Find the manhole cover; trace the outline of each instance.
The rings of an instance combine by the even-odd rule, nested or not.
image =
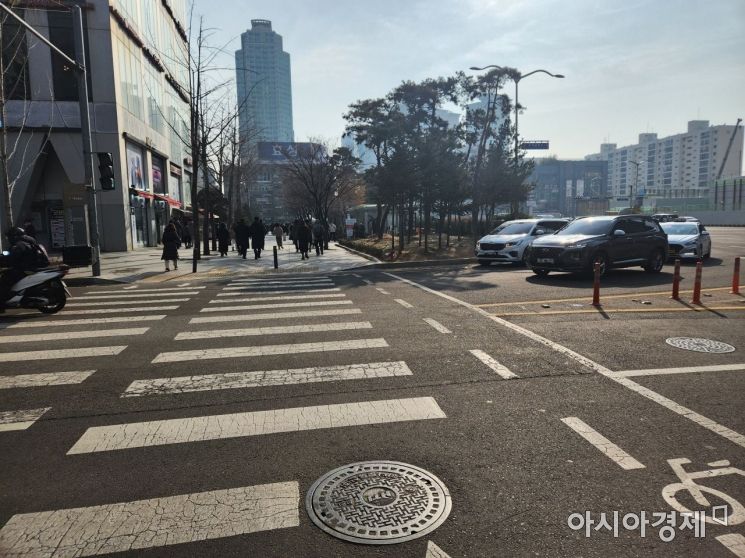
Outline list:
[[[727,353],[735,351],[735,347],[726,343],[702,338],[678,337],[667,338],[665,343],[677,348],[693,351],[709,353]]]
[[[390,461],[367,461],[346,465],[331,471],[315,482],[306,496],[306,509],[312,521],[323,530],[335,537],[353,542],[365,544],[395,544],[420,537],[434,530],[445,521],[451,511],[451,500],[448,490],[436,476],[420,468],[403,463]]]

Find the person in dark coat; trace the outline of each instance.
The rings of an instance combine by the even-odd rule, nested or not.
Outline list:
[[[234,230],[236,242],[236,246],[240,256],[244,259],[246,259],[246,255],[249,244],[250,229],[246,224],[244,219],[240,219],[238,223],[234,226]]]
[[[296,234],[298,244],[298,248],[302,256],[301,260],[309,259],[308,253],[312,238],[312,232],[309,224],[301,221],[297,226],[295,234]]]
[[[297,230],[299,226],[299,220],[295,220],[294,222],[289,225],[289,240],[292,241],[297,253],[298,251]]]
[[[230,244],[230,234],[225,223],[220,223],[217,232],[218,246],[221,257],[227,256]]]
[[[191,232],[193,228],[191,222],[182,225],[182,229],[183,233],[182,240],[186,249],[193,247],[192,246],[192,232]]]
[[[175,270],[178,270],[178,249],[181,244],[181,239],[178,235],[174,223],[169,223],[164,232],[162,237],[163,251],[161,259],[165,261],[165,271],[170,271],[169,265],[169,261],[173,261]]]
[[[261,255],[261,252],[264,248],[264,244],[266,232],[265,226],[259,217],[255,217],[254,222],[250,228],[250,233],[252,246],[255,255],[255,259],[259,259]]]

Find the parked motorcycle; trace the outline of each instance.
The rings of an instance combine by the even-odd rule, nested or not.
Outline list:
[[[12,286],[10,298],[4,302],[5,309],[20,308],[37,309],[41,312],[47,314],[54,314],[63,309],[66,303],[67,297],[71,296],[62,278],[69,272],[69,267],[65,265],[41,269],[31,272]],[[2,268],[3,259],[9,253],[3,252],[0,262]]]

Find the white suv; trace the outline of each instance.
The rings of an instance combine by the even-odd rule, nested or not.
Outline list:
[[[551,219],[528,219],[508,221],[495,228],[492,232],[480,239],[476,244],[475,255],[480,265],[489,265],[493,262],[525,263],[526,248],[539,236],[553,233],[564,227],[570,219],[549,218]]]

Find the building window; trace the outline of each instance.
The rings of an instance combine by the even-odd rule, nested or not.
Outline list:
[[[77,78],[76,73],[68,62],[52,52],[51,57],[53,90],[55,101],[78,101]],[[72,13],[68,11],[49,11],[47,14],[49,30],[49,40],[70,58],[75,59],[73,28],[73,20]],[[86,14],[82,13],[84,34],[85,68],[90,69]],[[87,71],[87,75],[89,100],[91,100],[92,87],[91,72]]]
[[[26,35],[26,31],[9,16],[3,16],[2,31],[2,64],[5,71],[3,89],[6,99],[13,100],[30,99]],[[24,10],[16,10],[17,15],[23,18]]]

